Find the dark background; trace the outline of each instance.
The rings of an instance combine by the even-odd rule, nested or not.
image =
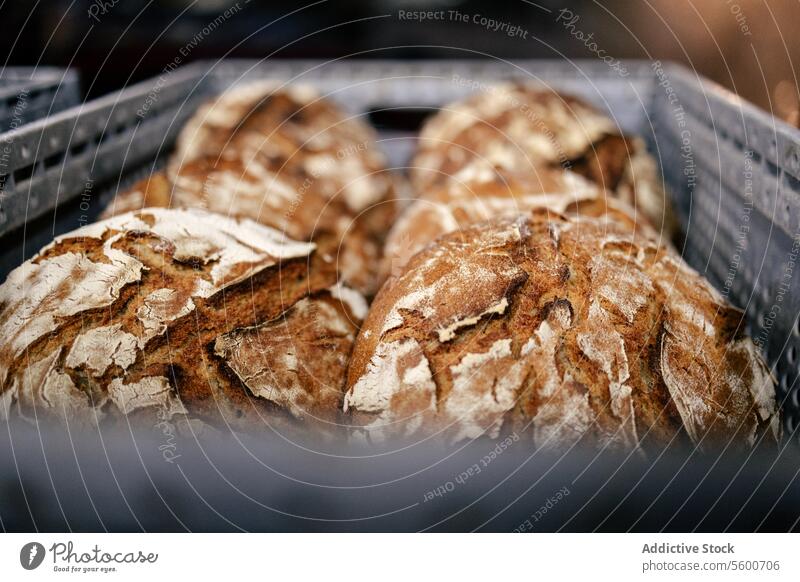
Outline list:
[[[426,57],[591,58],[593,53],[556,18],[563,7],[580,17],[573,29],[592,35],[599,48],[615,58],[651,58],[679,60],[784,119],[798,124],[796,61],[800,54],[796,31],[800,16],[798,0],[609,0],[605,1],[515,0],[488,3],[468,0],[374,0],[279,2],[236,0],[11,0],[0,3],[0,51],[6,65],[54,65],[75,67],[81,72],[84,92],[91,98],[159,73],[178,57],[182,63],[225,57],[335,58],[343,56],[417,59]],[[528,32],[526,39],[504,35],[472,23],[403,21],[398,16],[398,10],[458,10],[472,17],[477,14],[519,26]],[[235,12],[206,35],[201,31],[232,6]],[[187,45],[198,33],[203,38],[187,51]]]

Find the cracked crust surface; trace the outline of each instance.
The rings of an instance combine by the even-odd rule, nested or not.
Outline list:
[[[246,164],[257,158],[265,158],[271,161],[273,170],[313,180],[315,190],[328,199],[337,198],[354,215],[366,214],[362,219],[372,234],[384,235],[397,210],[396,191],[402,188],[402,178],[387,171],[385,157],[376,144],[376,134],[370,126],[356,117],[348,116],[331,101],[320,96],[313,88],[303,85],[284,85],[270,81],[235,86],[200,108],[182,130],[168,166],[168,174],[173,178],[184,164],[203,158],[239,159]]]
[[[521,173],[489,168],[479,165],[469,165],[455,174],[451,180],[422,194],[407,207],[392,227],[385,244],[379,273],[381,284],[390,274],[399,274],[411,257],[440,236],[478,222],[505,216],[515,216],[536,209],[546,209],[558,214],[598,216],[604,212],[620,210],[633,217],[639,229],[649,236],[657,236],[646,217],[610,195],[579,175],[542,167],[531,173]]]
[[[670,250],[660,247],[621,211],[570,218],[539,210],[522,217],[476,224],[444,236],[413,257],[402,274],[390,278],[376,298],[357,339],[349,369],[344,408],[360,433],[374,440],[439,434],[452,441],[512,433],[527,434],[538,447],[563,447],[584,439],[598,445],[627,449],[659,447],[673,441],[706,446],[733,441],[735,446],[748,446],[761,439],[774,444],[780,433],[773,381],[753,342],[741,332],[742,313],[732,307],[703,279]]]
[[[0,289],[0,414],[38,421],[55,418],[73,424],[92,426],[126,421],[196,423],[239,430],[292,429],[302,423],[326,433],[334,431],[339,418],[347,360],[364,307],[360,294],[337,283],[336,270],[319,258],[313,243],[297,242],[275,230],[246,219],[236,220],[198,210],[151,209],[110,218],[60,237],[33,258],[13,271]]]
[[[347,117],[332,104],[304,85],[281,87],[277,83],[265,82],[234,87],[199,109],[182,130],[165,172],[138,183],[118,197],[107,209],[106,216],[150,206],[205,209],[228,216],[250,218],[277,229],[298,240],[334,240],[319,252],[337,265],[343,280],[370,296],[376,291],[376,270],[384,237],[396,213],[396,193],[403,188],[401,178],[386,171],[385,160],[375,144],[375,135],[367,125]]]
[[[513,171],[536,173],[540,167],[561,168],[583,176],[645,214],[652,223],[669,234],[673,232],[675,223],[656,165],[640,139],[623,136],[612,120],[582,100],[532,84],[512,83],[499,85],[444,108],[427,122],[421,131],[418,150],[412,162],[411,179],[416,192],[425,192],[435,185],[447,181],[463,167],[474,164]]]

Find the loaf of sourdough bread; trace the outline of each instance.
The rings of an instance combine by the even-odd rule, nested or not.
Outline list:
[[[382,244],[367,228],[367,222],[353,215],[339,198],[330,199],[320,194],[314,182],[305,182],[303,178],[270,170],[268,159],[255,159],[246,164],[236,159],[202,159],[185,164],[171,182],[164,173],[159,173],[138,182],[117,197],[102,213],[105,218],[124,212],[150,207],[195,208],[209,211],[233,218],[250,218],[275,229],[296,240],[316,242],[321,258],[336,266],[341,279],[364,294],[373,295],[377,288],[377,270]]]
[[[385,161],[375,144],[372,130],[357,119],[348,118],[331,103],[321,98],[311,89],[301,86],[279,87],[276,83],[266,82],[235,87],[200,108],[182,130],[166,171],[139,183],[117,197],[106,209],[104,216],[151,206],[168,206],[178,208],[200,208],[233,217],[250,218],[277,229],[298,240],[326,241],[325,248],[319,247],[320,254],[338,266],[342,280],[369,296],[377,290],[377,270],[382,243],[397,210],[396,193],[402,190],[402,179],[386,170]]]
[[[275,230],[246,219],[236,220],[202,211],[152,208],[95,223],[60,237],[14,271],[0,288],[0,415],[18,417],[38,421],[56,418],[72,426],[95,426],[126,422],[152,424],[164,421],[193,430],[208,426],[232,430],[302,430],[319,435],[337,431],[346,369],[356,329],[366,313],[366,303],[358,293],[337,283],[336,271],[318,256],[313,243],[293,241]]]
[[[234,86],[197,110],[181,131],[168,164],[168,174],[174,178],[185,163],[204,158],[234,159],[246,164],[259,157],[270,159],[272,171],[281,174],[288,173],[313,181],[315,190],[327,199],[339,198],[354,215],[369,214],[367,222],[373,232],[383,236],[396,211],[396,188],[402,188],[402,180],[394,173],[387,171],[385,157],[377,146],[375,131],[357,116],[349,116],[329,100],[322,97],[312,88],[303,84],[285,85],[271,80]]]
[[[427,192],[433,186],[447,181],[462,168],[475,163],[521,173],[536,173],[541,166],[561,169],[581,175],[644,214],[658,228],[671,234],[676,225],[655,162],[647,152],[642,140],[623,135],[613,120],[578,98],[558,93],[538,85],[518,83],[494,85],[460,102],[445,106],[425,124],[420,134],[418,150],[411,163],[412,184],[417,193]]]
[[[399,274],[411,256],[442,235],[491,218],[516,215],[536,209],[547,209],[559,214],[597,216],[610,207],[626,213],[649,236],[658,238],[648,218],[577,174],[542,167],[533,172],[518,173],[500,169],[491,169],[481,165],[470,165],[457,172],[452,179],[423,193],[406,208],[391,229],[384,246],[379,279],[382,283],[391,274]],[[670,244],[666,239],[661,244]]]
[[[742,313],[727,304],[711,286],[676,255],[639,229],[628,213],[609,208],[593,217],[585,215],[569,218],[542,209],[517,218],[478,223],[443,236],[410,259],[403,272],[390,278],[377,296],[356,341],[349,370],[344,407],[359,434],[371,440],[416,439],[435,434],[452,441],[512,434],[526,435],[538,447],[566,447],[580,441],[628,450],[686,443],[702,447],[720,445],[749,446],[759,441],[775,443],[780,433],[773,381],[752,340],[743,333]]]

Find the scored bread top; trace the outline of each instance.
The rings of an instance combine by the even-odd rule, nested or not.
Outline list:
[[[370,439],[414,438],[437,433],[452,441],[483,436],[496,437],[514,432],[528,434],[537,446],[567,446],[584,437],[597,444],[628,449],[664,445],[674,440],[703,446],[729,441],[748,446],[761,438],[774,443],[780,432],[772,379],[753,342],[742,332],[741,315],[679,257],[631,227],[636,224],[626,214],[613,211],[594,217],[567,218],[536,210],[527,216],[476,224],[446,235],[413,257],[402,274],[390,278],[376,298],[354,346],[344,405],[352,420]]]
[[[124,418],[189,422],[249,430],[262,424],[285,426],[291,420],[319,421],[324,430],[336,424],[348,354],[366,305],[358,293],[337,285],[335,271],[317,257],[314,244],[294,241],[276,231],[249,220],[236,220],[198,210],[151,209],[95,223],[60,237],[10,274],[0,291],[0,399],[2,415],[38,419],[55,417],[71,424],[91,426]]]
[[[203,158],[238,159],[248,165],[255,157],[265,157],[278,163],[279,172],[302,173],[320,183],[316,187],[329,197],[340,196],[352,212],[360,212],[375,204],[386,203],[393,198],[394,179],[385,172],[386,160],[375,144],[375,131],[355,117],[349,117],[330,101],[321,97],[313,88],[303,85],[284,85],[271,80],[234,86],[199,108],[181,131],[168,166],[168,174],[173,178],[184,164]]]
[[[600,204],[612,203],[597,186],[578,175],[542,167],[531,173],[522,173],[489,168],[481,164],[471,164],[457,172],[450,181],[424,192],[405,209],[393,226],[386,240],[380,271],[380,281],[384,282],[389,275],[400,273],[411,256],[440,236],[471,224],[497,217],[521,214],[536,208],[548,209],[561,214],[577,210],[590,201],[599,199]]]
[[[412,162],[411,179],[417,192],[425,192],[434,185],[447,181],[463,167],[476,163],[521,173],[538,171],[540,166],[555,167],[579,174],[643,212],[656,227],[670,233],[676,226],[654,162],[641,139],[624,136],[612,120],[584,101],[534,84],[509,83],[493,86],[458,103],[448,105],[426,122],[421,132],[417,152]]]
[[[249,218],[277,229],[298,240],[328,241],[319,248],[321,255],[337,264],[342,280],[369,296],[377,291],[377,268],[384,238],[398,210],[404,185],[401,177],[386,170],[384,158],[377,148],[370,128],[356,119],[350,119],[309,87],[263,82],[234,87],[198,109],[182,130],[165,173],[159,173],[118,194],[103,213],[103,217],[148,206],[207,209],[227,216]]]
[[[320,255],[330,263],[335,263],[342,279],[364,294],[371,295],[376,291],[377,268],[381,247],[378,237],[370,231],[369,214],[355,215],[337,198],[330,199],[320,193],[319,183],[286,172],[278,174],[267,159],[255,159],[246,164],[238,159],[219,159],[201,158],[182,166],[172,184],[164,173],[157,173],[136,183],[129,189],[118,194],[108,205],[101,216],[105,218],[120,213],[152,207],[193,208],[206,210],[235,218],[249,218],[271,227],[296,240],[317,241]]]

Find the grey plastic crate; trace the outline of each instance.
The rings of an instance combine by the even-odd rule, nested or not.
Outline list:
[[[78,104],[80,100],[78,75],[76,71],[47,67],[7,67],[0,69],[0,133],[18,127],[24,124]]]
[[[0,278],[56,235],[89,222],[119,187],[159,166],[182,124],[202,100],[232,84],[266,78],[311,83],[354,114],[370,115],[383,110],[429,111],[495,81],[512,78],[537,81],[583,97],[611,114],[623,130],[641,134],[660,163],[685,231],[684,257],[747,314],[749,331],[762,348],[777,379],[787,438],[795,439],[800,417],[800,393],[797,385],[798,369],[800,293],[800,250],[800,132],[776,120],[722,88],[677,65],[634,61],[624,63],[628,74],[622,76],[599,61],[338,61],[230,61],[198,63],[0,136],[0,147],[9,152],[0,166]],[[414,144],[413,133],[400,127],[381,130],[381,141],[395,167],[404,167]]]

